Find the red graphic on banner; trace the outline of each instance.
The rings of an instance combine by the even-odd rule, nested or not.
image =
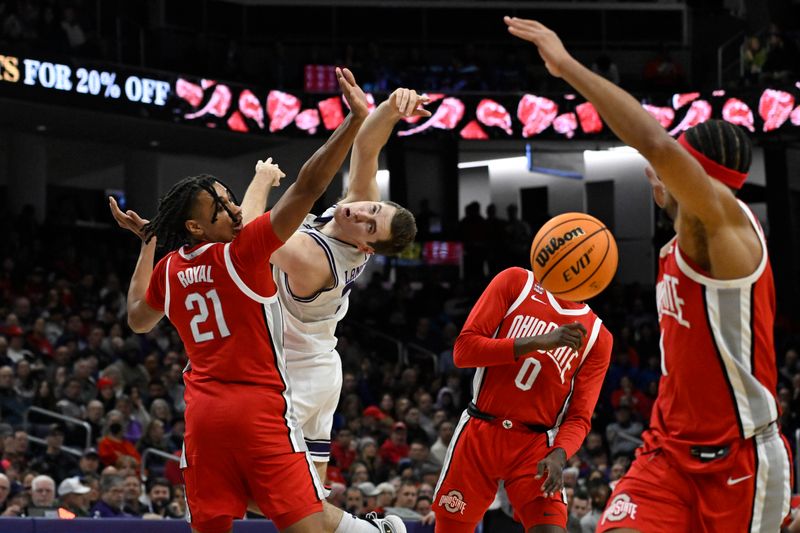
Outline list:
[[[476,120],[471,120],[465,127],[461,129],[460,134],[461,138],[465,139],[476,140],[484,140],[489,138],[488,134],[484,131]]]
[[[558,113],[558,107],[556,103],[550,99],[529,94],[525,94],[521,99],[518,105],[517,116],[523,125],[523,136],[527,138],[539,134],[552,124]]]
[[[270,132],[280,131],[290,124],[300,111],[301,104],[298,98],[288,93],[275,90],[269,92],[267,100],[267,112],[270,118]]]
[[[307,109],[298,114],[295,119],[295,125],[300,129],[307,132],[312,135],[316,133],[317,129],[320,124],[320,117],[319,112],[315,109]]]
[[[601,118],[593,105],[589,101],[576,106],[578,118],[582,131],[589,134],[594,133],[598,133],[602,131],[603,125]]]
[[[414,128],[407,130],[398,132],[398,136],[407,136],[415,134],[433,127],[434,128],[449,130],[454,128],[463,117],[465,107],[462,101],[456,98],[449,97],[444,99],[434,114],[424,123]]]
[[[323,100],[318,103],[318,107],[321,115],[324,126],[327,130],[335,130],[344,120],[344,116],[342,106],[339,97],[333,97]]]
[[[745,127],[751,132],[755,132],[754,123],[754,119],[753,112],[747,104],[736,98],[729,98],[723,106],[722,115],[724,120],[733,124]]]
[[[700,92],[690,92],[692,93],[674,94],[672,100],[673,106],[676,110],[693,101],[700,97]]]
[[[499,127],[505,131],[508,135],[512,134],[510,113],[500,104],[490,99],[483,99],[478,103],[476,114],[478,121],[487,126],[492,127]]]
[[[181,98],[190,104],[193,108],[197,108],[202,102],[204,94],[204,89],[198,85],[187,81],[181,78],[179,78],[176,83],[176,94]]]
[[[790,120],[792,124],[796,126],[800,126],[800,106],[797,106],[792,112],[790,116]]]
[[[766,132],[774,130],[780,127],[789,117],[794,106],[794,98],[790,93],[783,91],[768,89],[762,93],[759,103],[759,114],[764,121],[763,131]]]
[[[225,116],[230,107],[232,95],[230,89],[225,85],[216,85],[209,101],[203,108],[195,112],[187,114],[184,117],[191,120],[209,114],[221,118]]]
[[[244,132],[248,132],[249,130],[246,124],[242,115],[239,111],[235,111],[229,118],[227,122],[228,127],[233,131]]]
[[[570,113],[565,113],[555,118],[553,122],[553,127],[556,132],[564,135],[568,138],[572,138],[577,128],[577,119],[575,113],[569,112]]]
[[[239,108],[243,116],[255,121],[262,130],[264,127],[264,111],[262,106],[257,97],[249,90],[245,89],[240,94],[238,102]]]
[[[711,117],[712,109],[711,105],[706,100],[698,100],[693,102],[682,121],[668,133],[673,136],[688,129],[706,121]]]

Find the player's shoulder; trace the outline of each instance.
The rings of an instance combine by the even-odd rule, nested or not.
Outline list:
[[[533,276],[532,271],[519,267],[510,267],[502,271],[496,275],[493,281],[507,283],[526,284],[530,278],[531,280]]]

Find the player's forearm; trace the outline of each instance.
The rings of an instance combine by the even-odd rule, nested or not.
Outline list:
[[[334,132],[325,144],[313,154],[303,166],[294,185],[295,187],[313,195],[317,198],[322,195],[327,188],[346,157],[364,120],[351,114],[345,120]]]
[[[454,364],[460,368],[472,368],[494,366],[514,363],[515,359],[515,339],[507,338],[498,339],[487,337],[479,333],[469,331],[465,329],[456,340],[453,351]]]
[[[147,305],[145,301],[145,295],[152,275],[156,245],[156,239],[154,236],[149,243],[142,242],[139,256],[131,280],[128,291],[127,302],[128,325],[137,333],[142,331],[147,325],[145,307]]]
[[[356,136],[351,160],[350,177],[351,175],[350,189],[363,188],[375,179],[377,169],[379,153],[388,140],[395,126],[402,116],[398,109],[387,100],[380,104],[366,120]]]
[[[571,458],[575,454],[582,444],[591,427],[588,417],[582,416],[568,417],[559,428],[558,433],[554,441],[554,447],[559,447],[564,449],[567,459]]]
[[[256,173],[253,178],[246,191],[241,205],[242,211],[242,224],[246,225],[253,220],[265,212],[270,190],[272,187],[272,181],[267,176]]]
[[[592,104],[609,127],[624,143],[635,148],[648,160],[655,156],[662,144],[673,141],[661,125],[626,91],[593,72],[576,60],[573,59],[562,66],[561,74],[563,78]]]

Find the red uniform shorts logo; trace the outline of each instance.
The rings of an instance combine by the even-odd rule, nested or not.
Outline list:
[[[602,524],[604,524],[608,521],[615,522],[620,521],[629,516],[631,520],[636,520],[637,504],[633,503],[629,495],[622,493],[617,496],[610,502],[603,515]]]
[[[463,495],[460,491],[453,489],[445,495],[440,496],[439,506],[442,506],[447,511],[451,513],[459,513],[463,515],[467,504],[463,499]]]

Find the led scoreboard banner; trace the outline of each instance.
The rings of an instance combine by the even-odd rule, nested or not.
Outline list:
[[[341,123],[347,111],[344,99],[338,94],[307,94],[259,88],[156,71],[129,68],[121,65],[72,59],[59,60],[0,53],[0,96],[55,105],[61,105],[250,134],[325,135]],[[595,138],[613,138],[592,105],[573,94],[545,95],[512,93],[485,95],[474,93],[449,94],[428,92],[432,117],[406,117],[395,134],[403,137],[438,131],[472,140],[544,137],[548,139]],[[792,85],[749,89],[738,95],[720,89],[709,93],[689,92],[643,101],[642,106],[673,135],[711,118],[720,118],[759,134],[800,134],[800,106],[795,104],[800,95],[800,81]],[[387,96],[367,94],[371,107]],[[306,72],[326,72],[329,68],[321,67]]]

